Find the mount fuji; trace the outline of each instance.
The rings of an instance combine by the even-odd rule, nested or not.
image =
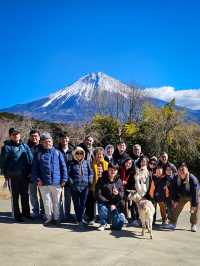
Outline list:
[[[18,104],[12,107],[1,110],[1,111],[13,113],[35,118],[41,120],[45,120],[55,122],[85,122],[90,120],[96,113],[110,114],[111,108],[114,113],[116,108],[114,103],[117,97],[119,101],[128,101],[128,96],[132,91],[130,87],[123,83],[101,72],[97,72],[88,74],[82,77],[77,81],[71,85],[64,88],[44,98],[24,104]]]
[[[20,104],[1,110],[0,111],[18,114],[41,120],[45,120],[53,122],[61,122],[67,123],[76,122],[83,123],[91,120],[96,113],[107,114],[118,113],[117,117],[122,120],[124,119],[130,109],[131,100],[133,95],[136,100],[134,103],[134,109],[138,111],[140,109],[145,98],[158,107],[164,106],[165,102],[148,96],[142,96],[144,92],[138,93],[139,90],[135,90],[129,86],[101,72],[97,72],[88,74],[82,77],[77,81],[71,85],[64,88],[44,98],[24,104]],[[187,108],[187,115],[188,119],[192,119],[200,122],[200,111],[194,111]]]

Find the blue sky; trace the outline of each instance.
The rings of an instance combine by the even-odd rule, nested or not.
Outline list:
[[[1,86],[0,109],[14,104],[27,102],[47,95],[73,82],[88,72],[101,71],[122,81],[129,83],[136,83],[142,86],[149,87],[172,86],[178,89],[200,88],[200,77],[199,73],[200,65],[200,18],[199,14],[200,4],[198,0],[156,0],[123,0],[91,1],[61,0],[57,1],[35,0],[24,1],[18,0],[9,0],[0,2],[0,31],[1,35],[0,50],[0,82]]]

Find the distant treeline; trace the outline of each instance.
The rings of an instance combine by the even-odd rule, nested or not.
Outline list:
[[[0,145],[2,145],[4,140],[8,137],[8,129],[13,126],[21,130],[22,140],[27,141],[30,129],[35,127],[41,131],[48,131],[53,135],[55,142],[57,142],[59,133],[62,131],[67,131],[73,145],[76,145],[82,141],[86,134],[90,134],[94,137],[95,145],[106,147],[105,146],[110,143],[115,145],[118,141],[123,139],[127,144],[130,150],[133,144],[138,143],[142,146],[143,153],[149,156],[158,156],[162,151],[166,151],[169,155],[170,161],[177,164],[185,160],[193,173],[200,177],[200,124],[185,122],[183,111],[177,111],[175,107],[175,102],[174,100],[159,109],[154,106],[149,104],[144,104],[142,112],[139,119],[121,122],[114,116],[97,115],[89,122],[82,125],[75,125],[44,122],[21,116],[7,113],[0,113]]]

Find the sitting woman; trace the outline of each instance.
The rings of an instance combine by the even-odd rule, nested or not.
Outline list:
[[[98,205],[98,210],[100,222],[100,226],[98,230],[102,231],[106,229],[108,222],[109,224],[109,217],[111,217],[111,228],[116,230],[120,230],[122,227],[124,223],[125,219],[125,215],[122,213],[124,208],[124,204],[123,199],[124,193],[122,183],[120,179],[117,175],[118,171],[118,165],[115,165],[110,163],[108,166],[108,171],[104,172],[104,174],[102,178],[101,178],[97,181],[95,195],[96,193],[96,198]]]

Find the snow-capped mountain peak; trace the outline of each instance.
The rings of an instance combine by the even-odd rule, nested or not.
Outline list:
[[[90,101],[95,94],[96,93],[100,93],[106,91],[110,93],[119,93],[125,97],[126,97],[129,92],[130,92],[130,88],[126,85],[119,81],[101,72],[93,72],[82,77],[77,81],[71,85],[64,88],[64,89],[60,90],[55,93],[50,95],[47,100],[41,107],[45,108],[55,103],[63,104],[67,102],[71,97],[76,97],[76,99],[77,103],[81,101],[82,98],[86,101]]]

